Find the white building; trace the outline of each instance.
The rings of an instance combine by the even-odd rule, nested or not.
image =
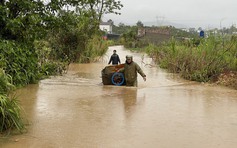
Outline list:
[[[101,22],[99,26],[99,28],[103,31],[107,32],[109,34],[113,33],[112,32],[112,28],[113,22],[111,21],[107,22]]]

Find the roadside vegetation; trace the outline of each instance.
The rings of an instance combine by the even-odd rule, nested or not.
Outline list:
[[[7,132],[9,133],[13,130],[21,131],[25,130],[24,121],[21,116],[22,110],[18,98],[13,95],[14,89],[25,86],[29,84],[36,83],[40,80],[48,77],[52,75],[60,75],[67,71],[68,65],[73,62],[85,63],[94,62],[104,55],[110,45],[122,44],[127,48],[135,50],[144,51],[151,56],[160,67],[167,69],[171,72],[178,73],[184,78],[195,81],[204,82],[209,82],[213,80],[222,79],[226,80],[226,75],[233,78],[229,81],[221,81],[218,83],[233,87],[237,89],[236,75],[237,67],[237,40],[236,36],[223,36],[229,32],[237,32],[235,27],[222,30],[220,34],[211,34],[206,38],[198,38],[197,32],[188,32],[169,26],[172,38],[163,42],[155,43],[149,42],[149,39],[143,39],[137,35],[138,29],[144,26],[140,20],[135,26],[128,26],[121,23],[117,26],[114,25],[113,32],[121,35],[119,40],[114,41],[110,40],[103,40],[104,32],[100,31],[99,26],[103,14],[113,13],[118,14],[117,10],[120,10],[123,6],[120,1],[112,0],[104,0],[94,1],[86,0],[82,1],[74,0],[50,0],[46,2],[43,0],[25,0],[21,1],[17,0],[0,0],[0,100],[0,134]]]
[[[224,85],[232,88],[237,89],[237,36],[234,34],[237,30],[237,28],[233,26],[219,30],[217,29],[207,31],[205,37],[199,37],[198,32],[189,32],[177,29],[173,27],[169,28],[171,33],[170,38],[158,43],[151,43],[152,39],[148,40],[141,39],[137,34],[137,30],[142,23],[138,21],[138,25],[127,31],[123,34],[121,36],[120,42],[127,48],[131,50],[141,52],[146,52],[154,60],[156,64],[162,68],[166,69],[170,72],[177,73],[182,77],[188,80],[202,82],[214,82],[217,84]],[[159,37],[152,37],[157,39]]]
[[[153,57],[156,63],[162,68],[164,68],[171,72],[175,73],[179,73],[183,78],[194,81],[203,82],[212,82],[217,81],[219,76],[224,73],[229,73],[237,71],[237,44],[236,39],[233,38],[229,40],[226,40],[223,44],[223,39],[220,37],[216,37],[212,36],[207,38],[201,38],[198,46],[192,43],[187,45],[177,41],[173,39],[168,43],[160,46],[150,45],[145,49],[148,54]],[[228,85],[237,89],[237,79]]]
[[[6,130],[9,134],[11,131],[11,130],[18,129],[16,130],[22,131],[25,129],[22,117],[21,116],[21,108],[18,101],[16,97],[8,95],[15,88],[12,82],[11,76],[6,74],[1,68],[0,71],[0,133],[6,132]]]
[[[106,52],[108,46],[108,42],[102,39],[104,32],[99,30],[99,24],[104,13],[112,13],[119,14],[117,11],[123,6],[120,1],[112,0],[108,1],[104,0],[97,1],[57,0],[51,0],[47,1],[41,0],[26,0],[22,1],[16,0],[1,0],[0,5],[0,88],[0,134],[13,129],[20,131],[24,129],[24,125],[21,116],[22,111],[17,97],[11,97],[14,89],[11,89],[22,87],[28,84],[35,83],[44,78],[54,75],[59,75],[66,71],[68,65],[72,62],[80,62],[82,63],[95,61]]]

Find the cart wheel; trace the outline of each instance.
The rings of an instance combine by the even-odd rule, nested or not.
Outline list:
[[[121,86],[124,82],[125,79],[123,73],[117,73],[117,72],[113,74],[111,80],[113,84],[117,86]]]

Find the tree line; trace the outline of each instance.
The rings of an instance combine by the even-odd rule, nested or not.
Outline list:
[[[106,52],[108,45],[100,36],[104,33],[99,30],[99,24],[104,14],[110,13],[119,14],[118,10],[120,10],[123,6],[120,1],[114,0],[29,0],[0,0],[0,126],[0,133],[7,130],[15,128],[20,130],[24,127],[21,123],[21,117],[19,114],[19,107],[16,98],[11,98],[9,95],[11,90],[15,87],[24,86],[31,83],[35,83],[39,80],[48,76],[61,73],[70,62],[91,62],[98,56],[102,55]]]

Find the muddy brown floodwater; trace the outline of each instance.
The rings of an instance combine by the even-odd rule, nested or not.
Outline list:
[[[27,132],[19,135],[13,135],[6,138],[0,138],[0,147],[3,148],[237,148],[237,91],[223,87],[187,81],[181,79],[153,65],[152,60],[144,55],[137,53],[131,53],[120,46],[110,47],[105,57],[96,63],[84,64],[71,64],[68,73],[62,76],[58,76],[43,80],[39,84],[29,85],[27,87],[17,90],[21,105],[25,112],[25,117],[28,121]],[[122,86],[103,86],[101,82],[101,71],[107,64],[109,58],[115,48],[122,61],[125,61],[125,54],[133,54],[134,60],[138,63],[147,75],[147,82],[143,81],[139,74],[137,88]]]

